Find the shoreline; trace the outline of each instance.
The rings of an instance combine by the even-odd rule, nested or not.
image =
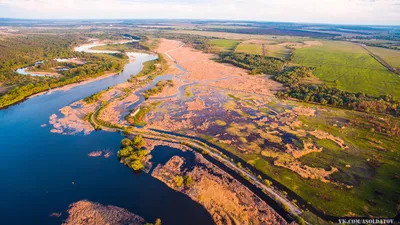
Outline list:
[[[108,73],[95,78],[84,80],[80,82],[68,84],[63,86],[59,87],[49,90],[40,92],[27,97],[25,100],[26,100],[39,96],[46,94],[51,94],[55,91],[67,91],[75,87],[86,84],[96,81],[104,79],[110,77],[118,75],[122,71],[118,72]]]

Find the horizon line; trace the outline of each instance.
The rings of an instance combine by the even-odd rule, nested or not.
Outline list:
[[[201,21],[219,21],[244,22],[267,23],[280,23],[301,24],[305,24],[326,25],[330,25],[359,26],[383,26],[400,27],[400,24],[361,24],[351,23],[347,24],[341,23],[336,23],[314,22],[303,22],[283,21],[251,20],[241,19],[243,20],[217,19],[202,19],[168,18],[85,18],[87,19],[81,18],[22,18],[4,17],[0,17],[0,20],[4,19],[15,20],[22,20],[41,21],[39,20],[48,21],[52,21],[50,20],[57,21],[92,21],[99,20],[110,21],[133,20],[178,20]]]

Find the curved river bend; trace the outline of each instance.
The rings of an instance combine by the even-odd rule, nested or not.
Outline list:
[[[121,74],[78,86],[66,91],[57,91],[32,98],[21,103],[0,111],[0,178],[1,182],[0,191],[0,224],[60,224],[66,217],[65,211],[70,203],[84,199],[121,207],[141,216],[147,221],[151,222],[158,218],[162,219],[163,225],[196,224],[202,225],[213,224],[211,217],[203,207],[186,196],[169,188],[160,181],[143,172],[136,174],[130,169],[119,163],[116,155],[122,135],[103,131],[94,132],[88,136],[80,135],[69,136],[51,133],[49,126],[40,126],[48,123],[50,115],[57,112],[61,108],[85,97],[127,80],[133,74],[137,74],[141,69],[144,62],[155,59],[155,56],[144,54],[135,54],[136,60],[126,65]],[[155,162],[166,162],[171,156],[182,154],[179,150],[167,147],[156,147],[152,154]],[[88,153],[99,150],[109,150],[114,154],[109,158],[100,157],[96,158],[88,157]],[[55,212],[64,212],[60,218],[48,216]]]

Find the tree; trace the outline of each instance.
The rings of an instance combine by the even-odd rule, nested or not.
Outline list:
[[[130,139],[126,138],[124,138],[121,142],[121,146],[124,147],[131,146],[133,143]]]
[[[118,154],[118,157],[122,158],[127,157],[133,152],[133,148],[130,146],[128,146],[124,148],[119,151],[118,150],[117,156]]]
[[[161,219],[159,218],[157,218],[155,222],[155,225],[161,225]]]
[[[138,171],[144,168],[144,167],[141,161],[139,160],[134,160],[131,164],[131,168],[136,171]]]
[[[136,135],[133,141],[133,145],[136,146],[137,149],[141,149],[146,144],[142,136],[140,135]]]

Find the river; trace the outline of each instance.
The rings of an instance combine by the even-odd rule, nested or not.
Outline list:
[[[89,135],[62,135],[49,132],[50,128],[48,124],[49,116],[57,112],[61,108],[85,97],[127,80],[133,74],[137,74],[141,69],[144,62],[155,59],[155,56],[146,54],[135,54],[136,60],[126,65],[123,72],[118,75],[78,86],[66,91],[54,91],[50,94],[46,94],[35,97],[0,111],[0,178],[1,182],[0,191],[0,224],[60,224],[67,216],[65,211],[70,203],[83,199],[121,207],[141,216],[148,222],[152,222],[157,218],[161,218],[164,225],[194,224],[204,225],[213,224],[211,216],[203,207],[182,193],[174,191],[158,180],[143,172],[135,173],[127,167],[119,163],[116,154],[119,149],[120,140],[124,137],[120,134],[103,131],[94,132]],[[167,147],[156,147],[152,154],[156,162],[165,162],[174,155],[183,154],[179,150]],[[110,158],[98,157],[88,157],[88,153],[100,150],[110,150],[113,154]],[[55,212],[62,212],[62,216],[58,218],[48,216]],[[42,127],[43,123],[48,126]]]

